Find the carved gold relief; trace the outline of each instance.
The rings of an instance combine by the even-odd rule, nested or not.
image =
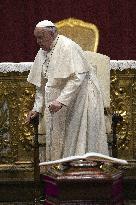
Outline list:
[[[11,163],[19,161],[30,161],[31,163],[32,157],[32,143],[33,131],[31,127],[24,124],[26,115],[31,108],[34,100],[34,87],[26,82],[26,77],[29,73],[25,72],[22,74],[17,73],[19,72],[10,72],[12,73],[2,74],[1,72],[0,81],[0,126],[0,134],[1,136],[0,141],[1,161],[0,163]]]
[[[28,112],[32,107],[35,91],[33,86],[26,82],[26,77],[28,73],[18,74],[14,73],[10,74],[1,74],[0,91],[0,136],[1,134],[0,142],[1,158],[2,162],[6,163],[17,161],[25,161],[31,160],[32,156],[31,150],[32,146],[32,141],[33,131],[31,127],[25,124],[25,119]],[[136,144],[135,140],[136,130],[136,117],[136,107],[135,109],[136,101],[136,93],[135,70],[129,70],[121,71],[111,70],[111,106],[112,112],[120,113],[123,118],[123,124],[118,124],[117,129],[118,147],[118,151],[119,157],[127,159],[135,159]]]
[[[35,87],[25,81],[28,74],[28,72],[19,73],[15,72],[5,74],[0,72],[0,158],[1,160],[0,164],[14,164],[17,166],[21,166],[28,167],[28,164],[32,164],[33,160],[33,151],[32,147],[33,141],[33,135],[34,135],[32,127],[25,124],[25,119],[28,112],[32,107],[34,100],[35,91]],[[118,153],[118,157],[121,158],[128,159],[134,163],[136,158],[136,139],[135,141],[136,133],[136,89],[135,70],[128,69],[123,71],[115,70],[111,70],[111,108],[113,113],[115,112],[119,114],[123,117],[123,123],[117,125],[117,135]]]
[[[117,125],[117,135],[118,153],[118,157],[119,157],[131,160],[136,158],[135,154],[136,150],[135,141],[134,139],[136,135],[136,128],[135,130],[136,124],[135,118],[136,112],[136,106],[135,108],[136,100],[136,91],[135,74],[135,70],[130,70],[129,69],[122,71],[116,70],[112,70],[111,73],[111,106],[112,112],[115,112],[119,114],[123,117],[123,123]]]

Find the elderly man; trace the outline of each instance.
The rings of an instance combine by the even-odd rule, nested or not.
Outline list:
[[[78,155],[82,155],[88,152],[95,152],[108,155],[108,149],[105,125],[103,101],[100,88],[92,66],[89,65],[80,46],[71,40],[62,35],[58,35],[55,25],[50,21],[45,20],[38,23],[34,31],[34,34],[40,47],[40,49],[37,54],[32,68],[28,77],[28,81],[36,86],[36,93],[34,106],[27,118],[27,122],[39,114],[44,114],[45,118],[45,124],[43,125],[46,129],[46,161],[55,160],[70,156]]]

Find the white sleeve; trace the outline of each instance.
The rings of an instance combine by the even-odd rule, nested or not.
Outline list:
[[[60,96],[56,99],[56,100],[65,105],[68,106],[73,98],[75,94],[75,93],[79,87],[82,83],[85,78],[86,74],[87,73],[79,73],[73,76],[68,78],[67,81],[66,85],[65,86],[61,92]]]
[[[35,101],[34,104],[32,111],[36,111],[37,112],[42,113],[43,104],[44,100],[44,97],[42,92],[42,88],[40,87],[36,87]]]

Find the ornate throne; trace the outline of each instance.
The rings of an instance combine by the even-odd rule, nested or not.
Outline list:
[[[81,20],[76,19],[72,18],[68,18],[70,19],[63,20],[56,23],[57,29],[58,27],[59,34],[62,34],[70,38],[77,43],[85,50],[96,52],[98,47],[99,39],[99,33],[98,29],[95,25],[91,23],[87,23]]]

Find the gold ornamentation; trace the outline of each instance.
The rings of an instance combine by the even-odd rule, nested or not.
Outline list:
[[[136,71],[131,69],[121,71],[117,70],[111,70],[111,108],[113,113],[115,113],[120,114],[123,118],[123,123],[117,125],[117,137],[118,153],[118,157],[120,158],[124,158],[129,160],[134,159],[136,158],[136,145],[135,141],[136,131],[135,126],[136,128],[136,119],[135,121],[136,113],[136,106],[135,108],[136,100],[136,90],[135,73]]]
[[[32,149],[32,145],[33,129],[29,126],[25,125],[25,118],[28,112],[32,107],[32,106],[34,99],[34,86],[33,86],[28,83],[26,83],[26,78],[28,74],[28,72],[18,73],[20,72],[11,72],[7,73],[0,73],[0,129],[0,134],[1,136],[0,141],[1,161],[0,163],[14,163],[18,161],[27,161],[31,162],[33,158],[32,153],[33,155]]]
[[[84,50],[92,51],[96,52],[97,50],[98,45],[99,41],[99,33],[98,29],[95,24],[85,22],[81,20],[72,18],[68,18],[70,19],[67,19],[57,22],[56,25],[60,34],[62,34],[70,38],[79,44],[83,49]]]
[[[1,160],[0,165],[0,169],[4,170],[16,168],[14,169],[19,170],[29,170],[28,176],[32,174],[33,151],[32,147],[33,143],[33,135],[34,135],[32,127],[25,125],[25,118],[29,110],[31,110],[34,101],[35,87],[25,81],[29,72],[18,73],[20,72],[9,72],[7,73],[0,73],[0,158]],[[123,170],[127,169],[127,175],[135,175],[136,171],[136,142],[135,138],[136,134],[136,82],[135,78],[136,74],[136,69],[126,69],[122,71],[118,70],[111,70],[111,106],[112,112],[120,113],[123,118],[123,123],[117,125],[117,132],[118,154],[118,158],[123,158],[129,160],[130,164],[128,166],[124,166]],[[21,177],[21,171],[20,173],[20,179]]]
[[[33,157],[32,156],[32,142],[33,132],[32,127],[25,125],[25,118],[28,112],[33,106],[35,90],[34,86],[26,82],[26,78],[28,74],[28,72],[19,73],[15,72],[9,73],[0,73],[1,82],[0,83],[0,133],[1,137],[0,139],[1,163],[10,163],[18,161],[31,161]],[[123,71],[115,70],[111,70],[111,106],[112,112],[120,113],[123,118],[123,123],[117,125],[117,130],[118,150],[119,158],[130,159],[136,159],[136,144],[135,140],[136,130],[136,106],[136,91],[135,70],[129,69]]]

